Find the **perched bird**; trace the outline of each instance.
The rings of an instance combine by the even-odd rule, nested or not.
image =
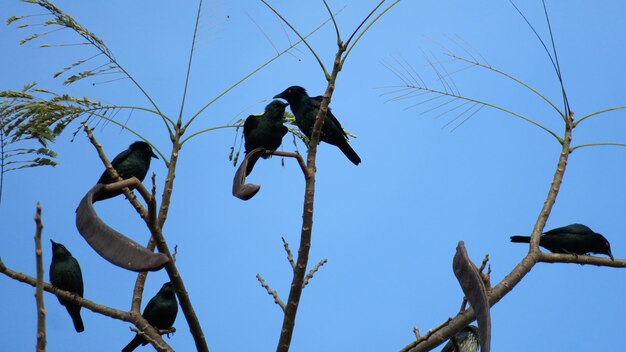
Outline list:
[[[158,158],[154,153],[151,147],[148,143],[141,141],[136,141],[130,145],[128,149],[120,153],[112,160],[111,164],[122,179],[128,179],[134,176],[141,181],[143,181],[150,166],[151,158]],[[97,183],[102,184],[108,184],[114,182],[106,169],[101,176]],[[102,200],[114,197],[123,193],[120,191],[108,193],[100,196],[93,200]]]
[[[309,139],[311,136],[316,117],[321,106],[322,97],[320,96],[313,98],[309,97],[305,89],[299,86],[291,86],[278,95],[273,97],[287,100],[294,115],[299,128]],[[338,120],[329,109],[325,118],[321,133],[320,140],[338,147],[346,156],[351,162],[357,165],[361,162],[361,159],[348,143],[346,134]]]
[[[263,115],[259,116],[251,115],[246,119],[243,129],[243,133],[245,140],[245,150],[246,154],[255,149],[261,147],[271,151],[278,149],[284,136],[289,130],[284,126],[282,122],[287,104],[277,100],[275,100],[266,106]],[[253,159],[255,160],[250,159],[247,166],[246,175],[250,174],[258,158]],[[262,155],[263,158],[268,158],[268,155]]]
[[[451,339],[448,342],[443,348],[440,352],[477,352],[479,347],[479,341],[478,328],[472,325],[468,325],[460,331]]]
[[[146,306],[142,315],[154,328],[159,330],[168,329],[172,327],[176,318],[178,310],[178,305],[175,292],[172,283],[167,281],[162,287],[158,293],[151,299]],[[129,344],[122,349],[122,352],[130,352],[135,350],[140,344],[145,345],[148,343],[141,335],[137,334],[130,342]]]
[[[604,254],[608,255],[612,260],[613,258],[609,242],[603,235],[596,233],[586,226],[581,224],[573,224],[553,229],[544,233],[540,238],[540,246],[545,248],[554,253],[583,254],[591,253]],[[530,243],[530,236],[511,236],[511,242]]]
[[[71,254],[64,245],[55,242],[51,240],[52,248],[52,259],[49,273],[50,283],[60,289],[74,293],[83,298],[83,283],[81,270],[78,262]],[[81,306],[64,299],[58,298],[59,302],[65,306],[73,322],[76,332],[84,332],[84,327],[82,319],[80,315]]]

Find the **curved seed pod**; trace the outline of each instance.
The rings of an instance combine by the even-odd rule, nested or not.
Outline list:
[[[85,239],[90,246],[101,256],[113,264],[129,270],[137,272],[148,271],[157,271],[164,267],[170,259],[164,254],[153,252],[110,227],[99,218],[93,206],[93,199],[100,196],[106,186],[102,184],[96,184],[84,197],[81,201],[76,211],[76,225],[79,232]]]
[[[233,181],[232,194],[236,197],[243,200],[248,200],[255,196],[259,191],[261,186],[257,184],[245,184],[246,176],[246,172],[249,162],[255,161],[259,158],[259,154],[260,154],[266,151],[263,147],[259,147],[247,153],[243,161],[238,168],[235,174]]]
[[[490,314],[490,308],[485,286],[476,266],[471,262],[467,254],[463,241],[460,241],[457,246],[455,255],[453,259],[453,270],[468,301],[474,310],[476,314],[479,332],[480,352],[490,352],[491,327]]]

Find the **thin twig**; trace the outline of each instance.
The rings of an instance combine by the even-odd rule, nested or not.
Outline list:
[[[322,259],[311,269],[304,279],[303,286],[303,288],[307,286],[310,279],[312,279],[314,275],[322,266],[328,262],[328,260],[326,259]]]
[[[571,152],[575,151],[577,149],[590,147],[605,146],[611,146],[626,147],[626,143],[603,142],[599,142],[597,143],[593,143],[583,144],[577,145],[571,148],[570,151]]]
[[[626,106],[615,106],[617,107],[612,107],[607,109],[603,109],[598,111],[593,112],[582,117],[577,120],[574,125],[577,126],[583,121],[593,116],[599,115],[608,112],[624,109],[626,109]]]
[[[413,327],[413,332],[416,338],[416,340],[419,339],[420,335],[420,332],[418,327],[416,326]]]
[[[478,271],[482,273],[486,266],[489,260],[489,254],[486,254],[484,258],[481,263],[481,265],[478,269]]]
[[[194,51],[198,29],[200,18],[202,6],[202,0],[200,0],[198,5],[198,9],[196,19],[192,40],[189,57],[187,68],[186,77],[183,93],[178,121],[178,126],[182,126],[182,121],[184,109],[188,86],[190,74],[191,70]]]
[[[302,156],[297,152],[298,151],[294,152],[272,151],[271,154],[274,155],[284,157],[289,157],[294,158],[297,160],[300,167],[305,177],[306,178],[309,172]]]
[[[36,212],[34,219],[36,226],[36,232],[34,237],[35,241],[36,255],[36,266],[37,270],[36,285],[36,292],[35,299],[36,297],[37,317],[37,352],[45,352],[46,348],[46,324],[45,320],[46,316],[46,311],[44,303],[43,290],[44,279],[43,258],[42,259],[43,254],[41,242],[41,238],[43,229],[43,225],[41,215],[42,211],[42,207],[40,203],[37,203]]]
[[[288,242],[283,238],[285,237],[281,237],[285,250],[287,253],[287,258],[293,270],[295,270],[295,264],[291,250],[290,250]]]
[[[415,340],[416,345],[417,344],[430,338],[433,334],[446,326],[446,325],[453,319],[449,317],[445,322],[439,325],[434,328],[428,330],[427,334],[419,337]],[[417,329],[419,332],[419,329],[416,328],[418,327],[414,327],[414,331]]]
[[[307,47],[316,59],[318,63],[323,71],[327,80],[329,80],[330,76],[325,66],[320,58],[310,44],[306,41],[306,37],[302,36],[289,21],[288,21],[276,10],[265,0],[260,0],[273,12],[293,31]],[[334,17],[332,17],[332,18],[334,22]]]
[[[339,29],[337,23],[333,14],[326,0],[323,0],[323,2],[331,18],[335,29],[337,41],[338,44],[341,45],[341,38]]]
[[[277,54],[267,61],[258,67],[226,89],[220,93],[212,99],[196,112],[185,124],[183,128],[186,130],[187,128],[199,115],[216,101],[233,89],[243,82],[268,65],[286,53],[290,50],[294,48],[304,40],[310,36],[315,33],[325,25],[331,19],[328,19],[323,22],[317,27],[301,39],[292,44],[281,52]],[[191,134],[186,138],[182,140],[181,144],[183,144],[192,137],[212,129],[207,129]],[[337,11],[340,12],[341,10]]]
[[[549,253],[541,252],[537,261],[547,263],[572,263],[584,265],[586,264],[591,265],[606,267],[621,268],[626,267],[626,259],[617,259],[613,260],[609,258],[600,257],[584,255],[564,254],[553,253]]]
[[[341,60],[340,65],[342,66],[350,53],[362,37],[381,17],[388,11],[393,7],[401,1],[397,0],[383,10],[363,29],[349,47],[348,45],[352,39],[351,37],[343,46],[345,48],[348,47],[346,51],[345,54]],[[355,35],[357,31],[354,31]]]
[[[490,276],[491,272],[491,267],[489,264],[487,273],[483,273],[484,270],[489,260],[489,254],[486,254],[483,260],[482,261],[481,265],[478,269],[478,271],[482,278],[484,283],[487,290],[488,292],[491,288]]]
[[[285,304],[281,299],[278,294],[277,291],[273,290],[265,281],[260,274],[257,274],[256,277],[259,282],[260,282],[262,287],[266,289],[267,293],[273,297],[276,304],[279,305],[282,310],[285,311]]]
[[[356,28],[350,36],[344,45],[346,47],[348,46],[356,34],[360,29],[367,21],[377,10],[385,1],[386,0],[383,0],[379,2],[379,4],[374,7],[370,12],[361,22]]]
[[[172,327],[165,329],[156,329],[157,332],[161,335],[169,334],[173,334],[177,331],[175,327],[172,326]],[[134,332],[138,334],[146,336],[145,335],[145,333],[139,330],[135,327],[134,326],[130,326],[129,329]]]

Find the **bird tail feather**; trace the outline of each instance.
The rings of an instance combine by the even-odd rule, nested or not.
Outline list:
[[[82,319],[80,313],[80,306],[68,306],[70,307],[66,307],[69,314],[73,322],[76,332],[80,332],[79,333],[84,331],[84,327]]]
[[[142,345],[143,339],[138,335],[136,335],[122,350],[122,352],[131,352],[135,350],[141,343]]]
[[[511,242],[520,243],[529,243],[530,241],[530,236],[510,236]]]
[[[360,157],[358,155],[352,148],[348,143],[346,140],[345,142],[338,145],[340,149],[344,154],[353,164],[358,165],[361,161]]]

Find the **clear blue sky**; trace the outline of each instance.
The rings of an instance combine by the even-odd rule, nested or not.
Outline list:
[[[466,56],[462,47],[485,58],[491,65],[523,80],[560,105],[560,88],[546,54],[526,24],[507,1],[403,1],[372,28],[353,51],[339,77],[331,106],[345,128],[359,136],[351,143],[364,162],[356,168],[334,146],[320,145],[311,265],[324,257],[329,260],[304,291],[291,350],[295,351],[394,351],[411,342],[413,325],[425,331],[457,313],[463,295],[450,268],[457,241],[464,240],[471,258],[478,262],[489,252],[494,285],[526,254],[527,246],[509,243],[509,235],[530,233],[547,193],[559,152],[559,144],[543,130],[487,107],[452,132],[455,114],[420,113],[435,105],[410,107],[421,100],[388,101],[385,88],[402,83],[382,64],[405,60],[433,87],[441,87],[421,54],[440,56],[444,47]],[[259,162],[250,180],[263,185],[258,195],[246,203],[230,195],[234,168],[227,158],[236,134],[231,128],[205,134],[183,146],[170,215],[164,231],[171,247],[178,245],[178,263],[212,351],[275,350],[283,314],[255,279],[258,272],[286,301],[292,274],[279,237],[284,236],[295,251],[299,240],[304,182],[296,162],[277,158]],[[109,264],[95,253],[79,235],[74,225],[75,207],[104,169],[84,134],[70,142],[73,126],[55,142],[61,165],[7,174],[0,211],[0,256],[9,268],[35,275],[33,215],[37,201],[43,203],[46,275],[51,256],[48,238],[65,244],[82,265],[86,299],[129,310],[135,274]],[[492,310],[494,351],[598,351],[618,349],[626,307],[624,273],[618,269],[562,264],[540,264]],[[92,1],[86,4],[67,0],[55,3],[106,42],[121,64],[143,85],[165,113],[177,117],[197,5],[147,1]],[[547,2],[566,87],[575,116],[626,103],[624,1]],[[206,2],[185,110],[186,117],[276,53],[265,34],[279,50],[289,46],[284,27],[261,2]],[[626,149],[614,147],[580,149],[571,156],[563,186],[546,228],[580,222],[607,236],[617,259],[626,254],[626,182],[624,178]],[[128,80],[92,86],[109,78],[97,78],[65,87],[51,75],[72,62],[95,54],[91,47],[37,48],[38,43],[74,43],[82,41],[68,29],[21,47],[17,44],[29,31],[0,25],[0,90],[15,89],[36,80],[41,87],[123,105],[150,105]],[[216,102],[192,126],[193,130],[222,125],[261,111],[270,98],[292,84],[303,85],[313,95],[323,94],[326,82],[313,56],[301,44]],[[47,293],[48,351],[118,351],[133,337],[128,324],[82,310],[86,332],[75,334],[65,309]],[[561,133],[561,119],[547,104],[520,87],[485,70],[471,68],[453,75],[460,92],[520,112]],[[26,351],[35,346],[36,313],[33,288],[0,275],[1,351]],[[626,111],[591,118],[574,131],[574,144],[610,141],[626,143]],[[125,200],[120,197],[96,206],[98,211],[114,228],[145,244],[149,233]],[[327,17],[323,2],[271,1],[302,33],[312,30]],[[142,132],[164,151],[170,150],[160,122],[149,115],[120,113],[117,118]],[[347,6],[336,19],[346,38],[376,1],[330,1],[333,10]],[[109,124],[94,131],[110,158],[126,148],[136,137]],[[327,26],[310,39],[329,68],[336,48],[333,27]],[[520,1],[521,8],[543,37],[548,38],[540,1]],[[178,351],[193,351],[193,343],[181,312],[175,325],[179,331],[168,342]],[[0,17],[44,12],[34,6],[6,0],[0,10]],[[168,280],[164,271],[149,275],[143,304]],[[157,161],[152,165],[161,189],[166,167]],[[294,150],[291,138],[284,138],[283,150]]]

